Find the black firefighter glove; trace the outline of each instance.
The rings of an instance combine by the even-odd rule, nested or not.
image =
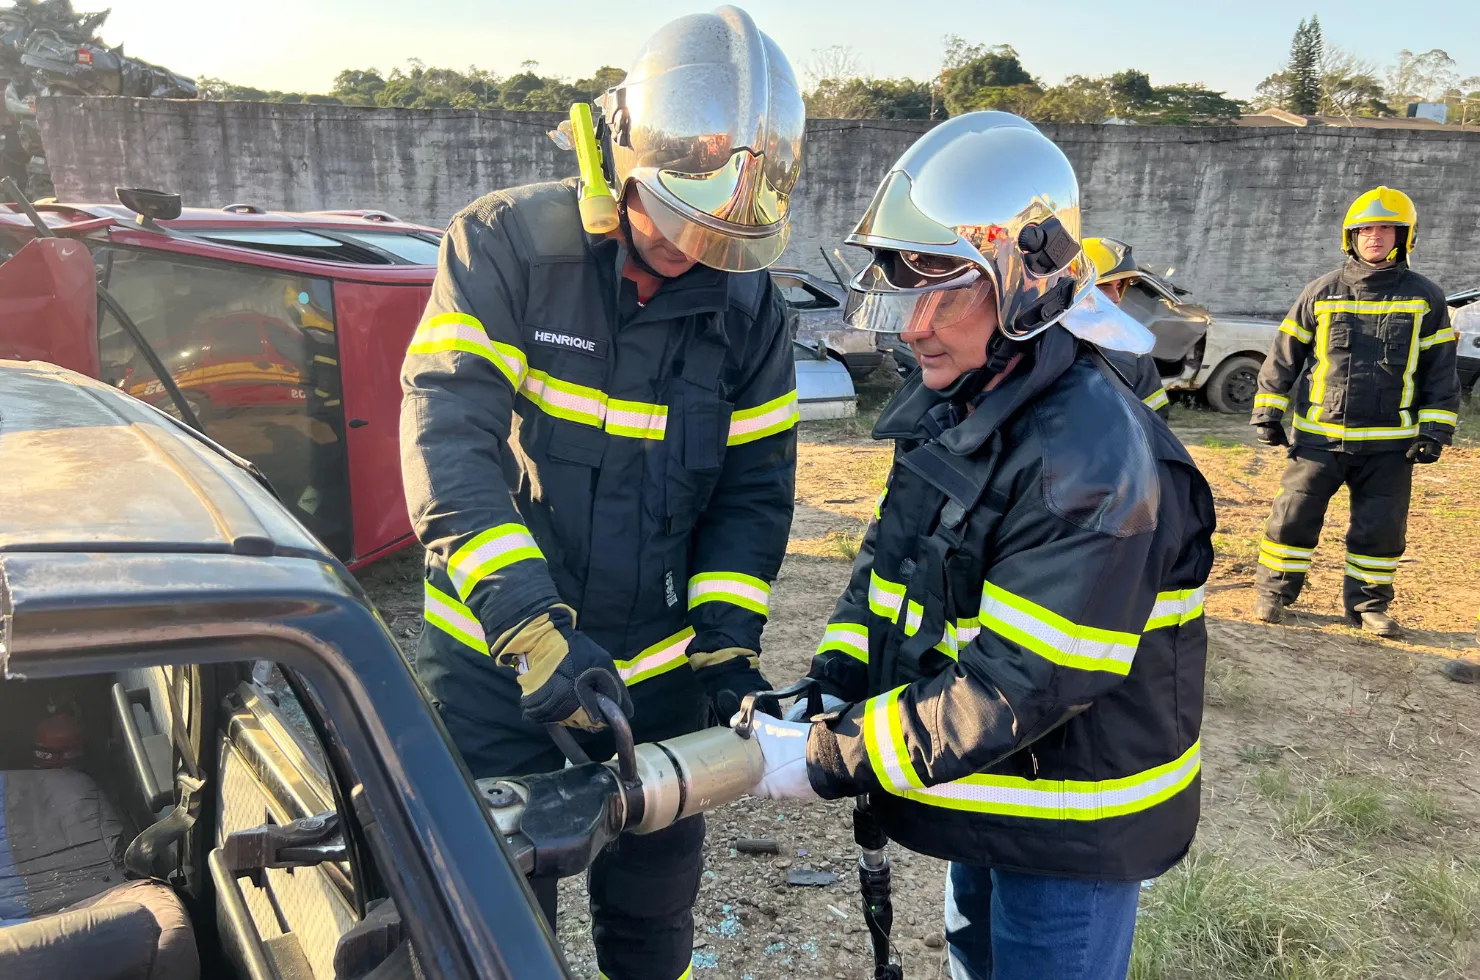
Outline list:
[[[1290,445],[1283,425],[1278,422],[1256,423],[1256,434],[1259,441],[1265,445],[1275,447],[1282,447]]]
[[[727,725],[735,713],[739,711],[741,701],[747,694],[772,690],[772,686],[759,670],[759,654],[750,650],[732,647],[708,652],[690,654],[690,665],[707,692],[716,725]]]
[[[1406,458],[1411,461],[1418,464],[1430,464],[1439,460],[1443,449],[1443,445],[1430,437],[1420,435],[1407,451]]]
[[[595,688],[610,698],[630,717],[633,711],[632,701],[611,655],[587,636],[574,628],[574,611],[563,605],[557,605],[503,636],[497,663],[519,669],[518,681],[522,694],[520,705],[526,717],[537,724],[556,724],[595,732],[605,727],[593,697],[578,695],[575,681],[587,670],[596,667],[603,682]]]

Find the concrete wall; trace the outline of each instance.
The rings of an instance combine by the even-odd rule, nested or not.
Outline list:
[[[1084,193],[1086,233],[1112,235],[1132,242],[1141,261],[1157,268],[1176,266],[1175,279],[1216,312],[1282,315],[1302,285],[1339,261],[1339,220],[1353,196],[1381,182],[1402,188],[1415,198],[1422,219],[1415,266],[1451,291],[1480,282],[1480,134],[1415,130],[1212,128],[1049,125],[1042,127],[1074,161]],[[242,200],[275,209],[381,208],[410,220],[441,226],[464,204],[491,189],[573,174],[574,156],[559,152],[544,134],[560,120],[556,114],[488,111],[361,109],[334,106],[61,98],[43,101],[41,127],[60,200],[112,200],[113,186],[149,186],[179,191],[188,205],[219,206]],[[851,228],[889,165],[929,125],[915,122],[812,120],[795,208],[792,245],[783,261],[827,274],[818,246],[832,249]]]

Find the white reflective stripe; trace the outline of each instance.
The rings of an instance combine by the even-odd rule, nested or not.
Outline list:
[[[484,357],[503,373],[517,391],[527,369],[525,355],[517,347],[491,340],[479,320],[465,313],[448,312],[434,315],[419,325],[408,347],[407,354],[423,355],[454,351],[460,351]]]
[[[1347,563],[1345,567],[1345,574],[1349,576],[1371,584],[1391,584],[1395,577],[1395,571],[1372,571]]]
[[[1059,665],[1083,670],[1100,670],[1123,675],[1128,674],[1140,638],[1135,634],[1108,630],[1077,624],[1046,608],[1014,594],[989,581],[984,583],[980,612],[981,626]]]
[[[1288,572],[1307,572],[1312,564],[1311,558],[1299,559],[1286,559],[1274,557],[1267,554],[1261,553],[1258,560],[1260,564],[1275,571]]]
[[[690,609],[707,602],[720,601],[733,604],[767,618],[769,609],[770,584],[756,577],[736,572],[707,572],[692,576],[688,586],[688,601]]]
[[[435,587],[429,582],[424,582],[424,618],[427,623],[438,628],[460,642],[485,655],[489,654],[485,633],[480,623],[468,607]]]
[[[1315,551],[1314,547],[1306,548],[1279,544],[1264,538],[1261,542],[1259,551],[1278,556],[1296,558],[1311,557]]]
[[[1304,343],[1310,343],[1312,339],[1312,334],[1293,320],[1287,318],[1281,323],[1280,331],[1289,335]]]
[[[1169,405],[1169,397],[1164,388],[1159,388],[1141,400],[1153,410]]]
[[[662,440],[666,434],[667,406],[614,399],[608,399],[605,415],[605,428],[611,435]]]
[[[1274,408],[1282,411],[1287,409],[1289,401],[1288,396],[1272,393],[1260,393],[1255,395],[1254,408]]]
[[[923,618],[923,605],[912,600],[907,603],[904,628],[906,634],[911,636],[918,632]]]
[[[727,441],[727,445],[732,446],[751,442],[786,430],[797,424],[799,417],[797,394],[794,390],[754,408],[737,410],[732,413]]]
[[[866,663],[869,657],[869,638],[866,626],[850,623],[834,623],[827,626],[823,638],[816,651],[818,655],[831,650],[839,651]]]
[[[1401,557],[1382,558],[1362,555],[1348,552],[1346,556],[1346,562],[1366,568],[1378,570],[1396,570],[1401,562]]]
[[[1099,781],[1028,779],[1014,776],[977,774],[955,781],[900,794],[918,803],[952,809],[1040,819],[1084,821],[1103,819],[1144,811],[1174,796],[1189,787],[1200,771],[1200,742],[1195,743],[1177,760],[1131,776]]]
[[[448,573],[460,599],[466,600],[475,586],[489,575],[510,564],[525,559],[544,559],[537,544],[525,526],[517,523],[508,523],[480,533],[462,546],[453,554],[448,564]]]
[[[1295,429],[1348,441],[1370,441],[1407,438],[1417,435],[1417,426],[1352,428],[1337,424],[1316,422],[1296,412],[1293,424]]]
[[[1435,409],[1420,409],[1418,415],[1419,422],[1442,423],[1456,428],[1458,421],[1457,413],[1445,410]]]
[[[686,649],[696,633],[692,627],[686,627],[681,631],[646,648],[630,660],[615,660],[619,676],[627,687],[675,669],[688,661]]]
[[[1145,627],[1145,632],[1169,626],[1185,624],[1203,615],[1205,588],[1200,586],[1193,589],[1165,592],[1158,595]]]
[[[1420,340],[1420,349],[1427,350],[1436,345],[1448,342],[1457,342],[1457,335],[1455,330],[1451,326],[1437,331],[1431,335]]]
[[[605,414],[607,396],[598,390],[565,382],[537,369],[530,369],[521,387],[521,392],[548,414],[571,421],[600,427]]]
[[[904,687],[897,689],[867,700],[861,726],[865,740],[865,747],[873,772],[883,788],[892,793],[902,795],[922,788],[923,784],[916,773],[910,760],[903,736],[899,699]]]
[[[904,599],[905,586],[881,578],[875,571],[871,570],[868,597],[870,610],[876,615],[893,622],[897,622]]]

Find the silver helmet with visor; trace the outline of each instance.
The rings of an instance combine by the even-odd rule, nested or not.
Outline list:
[[[606,125],[606,152],[618,199],[632,183],[646,212],[666,239],[698,263],[725,271],[748,272],[766,268],[779,258],[790,238],[790,196],[800,175],[806,110],[792,68],[778,46],[739,8],[724,5],[709,13],[684,16],[665,25],[648,40],[622,83],[605,93],[598,102]]]
[[[881,184],[865,215],[845,242],[871,250],[871,262],[852,277],[845,319],[856,328],[888,333],[947,328],[987,303],[994,303],[999,329],[1012,340],[1027,340],[1060,323],[1075,334],[1103,347],[1140,352],[1151,350],[1152,338],[1142,326],[1107,302],[1097,301],[1095,266],[1081,250],[1079,189],[1072,167],[1060,149],[1022,117],[991,110],[957,116],[927,132],[904,153]]]

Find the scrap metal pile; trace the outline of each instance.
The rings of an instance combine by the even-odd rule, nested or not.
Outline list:
[[[199,95],[194,81],[164,68],[125,55],[122,46],[107,47],[97,34],[110,11],[84,14],[75,13],[69,0],[16,0],[12,6],[0,7],[0,84],[5,96],[0,116],[0,176],[12,176],[33,200],[52,196],[53,187],[36,121],[37,98],[46,95],[121,96],[153,98],[194,99]]]

